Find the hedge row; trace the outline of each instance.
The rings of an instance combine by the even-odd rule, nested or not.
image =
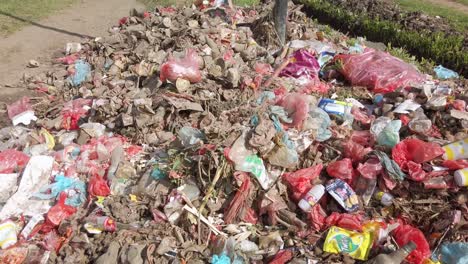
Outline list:
[[[404,28],[399,24],[392,21],[371,18],[365,14],[355,14],[345,10],[324,0],[297,0],[306,6],[306,10],[312,17],[317,18],[320,22],[328,24],[342,31],[349,32],[356,35],[364,36],[371,41],[389,43],[393,46],[403,48],[420,58],[429,58],[437,63],[457,71],[468,78],[468,51],[463,49],[464,36],[448,36],[440,32],[434,33],[424,33],[408,30]]]

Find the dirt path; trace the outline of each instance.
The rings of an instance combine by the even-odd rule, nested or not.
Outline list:
[[[423,0],[433,4],[442,5],[458,11],[460,11],[468,15],[468,6],[461,3],[456,2],[451,0]]]
[[[41,21],[34,23],[6,38],[0,39],[0,101],[11,101],[28,92],[24,86],[14,87],[24,74],[33,74],[46,71],[51,66],[53,58],[61,56],[67,42],[79,42],[88,37],[94,37],[106,35],[109,27],[118,23],[118,19],[129,14],[129,10],[134,7],[141,7],[141,5],[134,0],[80,0],[69,9],[61,11],[54,15]],[[33,69],[25,67],[30,59],[35,59],[41,63],[41,67]]]

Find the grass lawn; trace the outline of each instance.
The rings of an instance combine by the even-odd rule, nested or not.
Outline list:
[[[427,2],[423,0],[396,0],[397,3],[404,9],[412,11],[421,11],[426,13],[430,15],[444,17],[449,21],[457,28],[461,30],[468,30],[468,15],[461,11],[445,6],[442,4],[434,4]],[[468,0],[455,0],[457,2],[468,5]]]
[[[143,3],[150,8],[155,6],[156,5],[170,6],[171,5],[179,6],[188,5],[194,2],[192,1],[194,0],[138,0]],[[258,4],[260,0],[233,0],[233,4],[239,6],[249,6]]]
[[[62,9],[68,6],[77,0],[0,0],[0,36],[5,36],[17,30],[23,26],[28,24],[27,22],[23,22],[13,18],[7,16],[7,14],[28,20],[36,21],[41,18],[43,18],[58,10]]]

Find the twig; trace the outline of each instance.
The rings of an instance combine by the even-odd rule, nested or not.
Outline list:
[[[210,223],[210,221],[200,214],[200,212],[195,208],[189,207],[188,205],[184,205],[183,209],[191,213],[196,216],[198,216],[199,220],[206,224],[215,235],[221,235],[225,237],[227,237],[229,236],[225,233],[221,231],[220,231],[214,226]]]
[[[203,198],[201,206],[199,207],[198,214],[198,244],[201,244],[201,226],[200,222],[202,215],[201,215],[205,207],[207,202],[211,195],[217,182],[221,176],[225,169],[226,165],[226,163],[224,159],[223,158],[223,162],[216,172],[216,174],[204,198]]]
[[[270,86],[274,78],[276,78],[283,69],[290,63],[289,59],[285,59],[274,72],[270,78],[262,85],[260,86],[265,87],[266,87]]]

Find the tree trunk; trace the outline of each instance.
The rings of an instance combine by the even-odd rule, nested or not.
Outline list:
[[[275,27],[277,33],[279,38],[280,43],[282,46],[285,44],[286,38],[286,30],[287,10],[287,6],[288,0],[275,0],[275,6],[273,10],[273,15]]]

